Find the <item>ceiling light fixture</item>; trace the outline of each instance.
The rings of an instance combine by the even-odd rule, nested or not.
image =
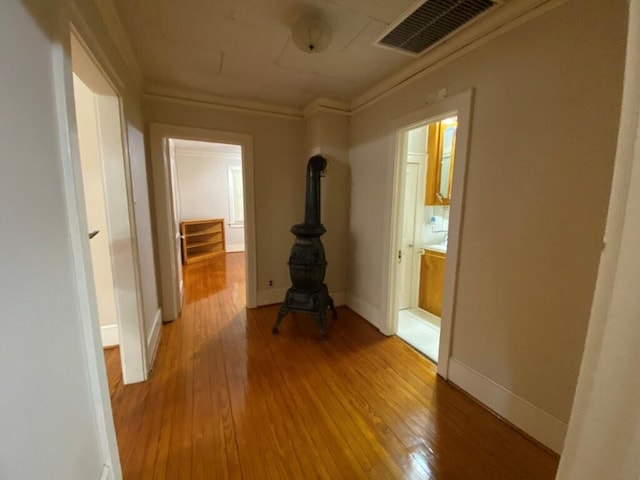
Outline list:
[[[292,38],[296,46],[302,51],[308,53],[319,53],[325,50],[330,44],[332,36],[332,32],[327,23],[320,19],[315,17],[302,17],[292,26]]]

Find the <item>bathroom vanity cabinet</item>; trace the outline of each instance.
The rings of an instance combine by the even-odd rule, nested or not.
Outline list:
[[[425,253],[421,258],[420,282],[419,295],[419,307],[441,318],[443,289],[446,258],[446,254],[428,250]]]

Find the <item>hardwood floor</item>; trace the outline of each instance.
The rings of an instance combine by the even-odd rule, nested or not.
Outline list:
[[[291,314],[286,317],[278,337],[270,333],[279,306],[245,310],[243,254],[231,254],[185,267],[186,299],[181,319],[164,326],[155,366],[149,382],[122,386],[118,348],[105,351],[118,442],[125,479],[388,479],[553,479],[558,457],[542,449],[436,375],[434,366],[397,337],[385,337],[348,308],[339,308],[339,318],[329,323],[329,340],[321,341],[311,316]]]

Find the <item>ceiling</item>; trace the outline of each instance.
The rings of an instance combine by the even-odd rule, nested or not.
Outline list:
[[[170,88],[213,95],[257,100],[294,107],[303,107],[316,98],[348,101],[411,62],[414,58],[372,45],[386,27],[401,16],[415,0],[113,0],[144,75],[146,90],[156,87]],[[332,29],[333,37],[329,49],[317,54],[304,53],[296,48],[291,38],[291,27],[302,15],[321,16]]]

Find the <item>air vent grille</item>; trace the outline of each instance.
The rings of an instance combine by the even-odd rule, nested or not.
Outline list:
[[[493,0],[428,0],[402,21],[379,41],[381,45],[416,54],[420,53],[444,38],[496,4]]]

